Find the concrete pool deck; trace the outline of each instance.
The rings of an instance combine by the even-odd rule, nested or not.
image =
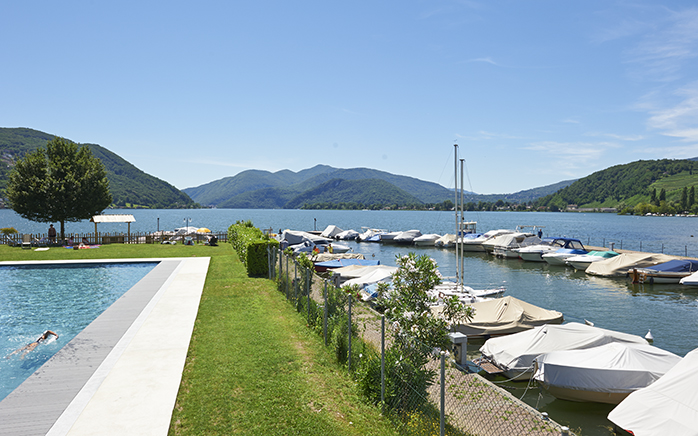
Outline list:
[[[71,263],[138,262],[160,262],[157,266],[0,403],[0,435],[144,435],[167,434],[209,264],[210,257],[184,258],[96,260]],[[67,263],[57,262],[0,262],[0,265]]]

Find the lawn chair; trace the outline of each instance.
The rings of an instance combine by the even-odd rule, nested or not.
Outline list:
[[[31,235],[29,234],[23,234],[22,237],[22,249],[31,249],[31,242],[32,244]]]
[[[33,246],[40,247],[44,247],[48,246],[49,242],[49,239],[44,237],[45,238],[37,239],[39,238],[34,238],[31,244]]]

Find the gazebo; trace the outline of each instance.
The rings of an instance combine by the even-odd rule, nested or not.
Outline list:
[[[98,223],[128,223],[128,240],[130,240],[130,223],[135,221],[134,215],[128,214],[108,214],[106,215],[96,215],[91,218],[90,221],[95,223],[95,242],[97,242],[98,235],[97,226]],[[111,242],[123,242],[123,236],[120,241],[108,241]],[[103,244],[107,241],[102,241]]]

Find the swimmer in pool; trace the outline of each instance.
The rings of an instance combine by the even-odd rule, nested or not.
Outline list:
[[[20,358],[23,359],[28,353],[32,351],[43,341],[47,339],[50,335],[54,335],[58,340],[58,336],[54,331],[47,330],[35,341],[20,348],[16,350],[9,354],[6,358],[11,358],[9,357],[20,352],[24,351]]]

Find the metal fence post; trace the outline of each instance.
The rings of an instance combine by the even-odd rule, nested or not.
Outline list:
[[[382,315],[381,318],[381,399],[382,413],[385,414],[385,315]]]
[[[440,391],[440,435],[443,436],[445,435],[445,357],[446,353],[442,350],[440,353],[440,384],[441,382]]]
[[[324,293],[323,291],[324,308],[323,313],[324,311],[323,318],[323,333],[324,343],[326,347],[327,345],[327,314],[328,316],[327,310],[328,312],[327,303],[327,282],[328,281],[324,280]]]
[[[288,255],[285,256],[286,262],[286,297],[288,301],[290,293],[289,287],[289,284],[290,276],[288,264]]]
[[[295,259],[294,260],[294,281],[293,285],[294,297],[294,303],[297,302],[298,298],[297,294],[298,278],[298,265]],[[297,307],[296,305],[296,309],[297,311]]]
[[[348,309],[348,370],[351,371],[351,351],[352,339],[351,320],[352,296],[353,295],[349,294]]]
[[[310,325],[311,310],[310,306],[311,300],[311,283],[312,285],[311,275],[312,273],[310,269],[307,269],[306,285],[307,291],[307,303],[308,325]]]

